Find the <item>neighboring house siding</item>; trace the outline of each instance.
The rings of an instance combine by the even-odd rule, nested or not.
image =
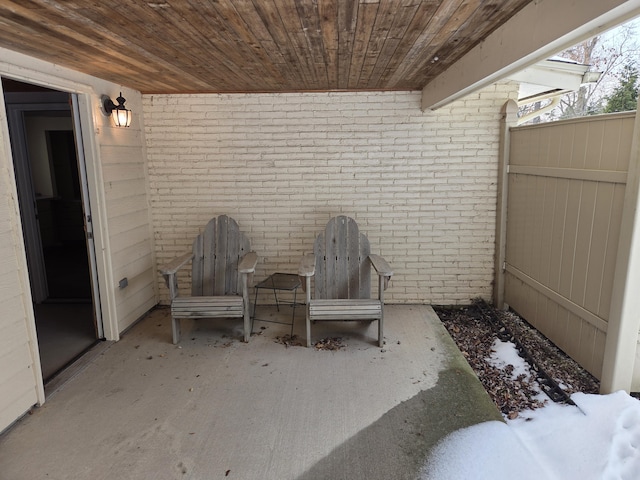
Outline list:
[[[466,304],[475,296],[490,298],[492,291],[500,109],[506,100],[515,97],[518,89],[509,83],[493,86],[436,111],[420,111],[420,92],[390,92],[222,95],[143,95],[150,189],[157,258],[159,265],[189,249],[193,238],[212,216],[226,213],[236,218],[242,229],[247,232],[260,258],[256,275],[258,281],[275,271],[296,272],[301,255],[312,251],[314,238],[332,215],[344,214],[354,217],[371,242],[372,250],[385,256],[395,272],[385,298],[392,303]],[[168,302],[167,288],[161,285],[161,300]]]

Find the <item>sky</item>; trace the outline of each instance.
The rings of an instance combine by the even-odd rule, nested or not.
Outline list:
[[[441,441],[423,467],[420,480],[446,479],[451,480],[615,480],[640,480],[640,401],[621,391],[609,395],[575,394],[571,397],[576,406],[557,404],[549,400],[544,408],[523,412],[516,419],[503,422],[486,422],[453,433]],[[529,371],[527,365],[518,355],[514,344],[496,341],[490,362],[495,365],[514,365],[514,375]]]

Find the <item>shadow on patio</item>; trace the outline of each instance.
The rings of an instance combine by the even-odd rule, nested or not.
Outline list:
[[[169,309],[157,308],[48,397],[47,402],[20,421],[0,439],[1,478],[20,479],[216,479],[414,479],[434,443],[451,431],[487,420],[501,420],[500,415],[429,306],[390,305],[386,310],[386,347],[375,346],[377,324],[330,323],[313,327],[313,337],[340,336],[345,347],[334,352],[281,344],[276,337],[289,333],[289,326],[256,322],[250,344],[240,342],[240,321],[183,321],[183,339],[179,347],[171,344]],[[304,322],[301,308],[294,331],[302,337]]]

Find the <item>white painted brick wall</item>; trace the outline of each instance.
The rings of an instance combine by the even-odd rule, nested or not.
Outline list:
[[[343,214],[354,217],[371,242],[373,252],[382,254],[395,270],[386,297],[390,303],[467,303],[475,296],[490,298],[492,290],[498,145],[500,108],[508,98],[515,98],[516,90],[512,85],[496,85],[434,112],[420,111],[420,92],[212,95],[148,95],[143,97],[151,199],[157,259],[160,265],[189,249],[192,239],[211,217],[225,213],[235,218],[249,237],[260,258],[255,278],[257,282],[273,272],[296,272],[302,254],[312,251],[314,238],[332,216]],[[162,301],[167,302],[167,289],[161,285]]]

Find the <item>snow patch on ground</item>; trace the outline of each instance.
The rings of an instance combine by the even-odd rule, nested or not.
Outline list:
[[[500,422],[487,422],[455,432],[443,440],[435,449],[421,471],[421,480],[447,479],[504,480],[518,479],[524,480],[640,480],[640,402],[623,391],[608,395],[574,394],[571,398],[577,406],[557,404],[549,401],[544,408],[524,412],[517,419]],[[528,365],[517,354],[515,345],[497,340],[494,346],[494,353],[489,361],[500,368],[513,365],[515,375],[529,375]]]
[[[508,364],[513,366],[512,378],[517,378],[523,374],[526,378],[530,378],[530,372],[528,364],[519,356],[516,346],[511,342],[504,342],[496,338],[492,346],[493,354],[487,360],[489,364],[500,369],[504,369]]]

